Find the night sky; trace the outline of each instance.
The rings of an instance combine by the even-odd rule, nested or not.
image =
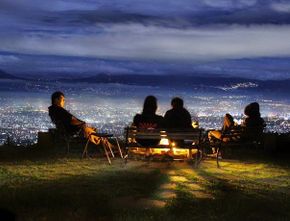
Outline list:
[[[16,75],[36,74],[47,77],[61,74],[72,75],[91,75],[99,73],[120,74],[214,74],[263,79],[275,79],[290,78],[290,1],[252,0],[144,0],[54,0],[50,1],[36,0],[0,0],[0,69]]]

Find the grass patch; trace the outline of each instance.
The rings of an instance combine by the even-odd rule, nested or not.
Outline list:
[[[237,160],[223,161],[221,169],[216,168],[214,160],[203,161],[199,168],[195,169],[190,165],[178,162],[170,163],[154,162],[148,163],[140,161],[131,161],[126,165],[119,159],[113,161],[113,165],[109,166],[104,158],[100,157],[89,159],[80,159],[78,155],[73,154],[68,156],[51,154],[42,155],[38,153],[31,152],[21,156],[15,154],[0,161],[0,208],[13,212],[19,220],[172,220],[286,220],[290,220],[290,178],[289,163],[283,162],[278,163],[266,157],[251,158],[247,160],[243,158]]]

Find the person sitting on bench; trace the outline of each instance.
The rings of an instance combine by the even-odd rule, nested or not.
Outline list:
[[[59,91],[55,91],[51,96],[51,101],[52,105],[48,108],[49,110],[49,115],[52,121],[55,125],[61,124],[65,131],[70,134],[72,135],[77,134],[84,137],[88,139],[93,143],[97,145],[102,141],[102,139],[94,134],[95,132],[96,134],[96,129],[92,127],[90,127],[83,121],[77,118],[64,108],[65,104],[65,98],[64,93],[63,93]],[[103,139],[104,142],[109,145],[109,143],[107,140]]]
[[[143,106],[143,110],[141,114],[136,114],[134,117],[133,122],[133,126],[135,126],[139,129],[153,129],[162,128],[164,123],[164,119],[161,115],[156,115],[157,105],[157,98],[151,95],[145,98]],[[138,138],[137,142],[141,144],[143,146],[154,146],[158,144],[160,140],[150,139],[143,140]]]
[[[164,118],[165,122],[165,127],[169,129],[193,129],[192,124],[191,116],[189,112],[183,107],[184,103],[182,99],[178,97],[176,97],[172,99],[171,103],[172,109],[168,110],[165,114]]]
[[[168,110],[165,114],[164,118],[165,122],[165,126],[169,131],[171,130],[175,131],[182,130],[193,130],[192,122],[190,113],[183,107],[184,103],[182,99],[178,97],[176,97],[171,100],[171,103],[172,109]],[[170,141],[172,145],[183,146],[184,144],[184,140],[178,140],[171,140]]]

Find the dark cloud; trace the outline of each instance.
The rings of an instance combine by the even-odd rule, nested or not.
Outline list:
[[[255,24],[290,24],[290,2],[263,0],[222,0],[218,1],[214,0],[204,0],[194,1],[186,0],[180,1],[166,0],[152,0],[130,1],[126,0],[120,1],[77,1],[72,0],[68,1],[59,0],[47,3],[39,0],[17,1],[2,0],[0,4],[0,11],[7,16],[18,17],[34,24],[39,24],[39,26],[53,26],[81,28],[82,25],[92,25],[104,23],[139,23],[149,25],[157,25],[183,28],[197,25],[220,24],[244,24],[248,25]]]
[[[250,68],[258,68],[262,72],[272,73],[276,76],[287,73],[279,68],[274,65],[267,69],[260,65],[257,59],[261,57],[270,58],[290,56],[290,47],[288,39],[290,31],[290,1],[254,0],[185,0],[181,1],[171,0],[98,0],[57,0],[53,1],[33,0],[1,0],[0,5],[0,52],[0,65],[12,71],[17,72],[24,70],[35,72],[63,72],[67,73],[78,72],[89,74],[97,71],[115,73],[128,72],[133,73],[150,72],[146,68],[151,66],[151,71],[157,74],[161,74],[173,71],[183,73],[205,71],[212,72],[227,69],[237,73],[250,75]],[[253,64],[249,65],[249,70],[243,66],[247,64],[243,58],[253,59]],[[234,64],[220,61],[235,59]],[[214,64],[208,65],[212,61],[218,61],[217,69]]]

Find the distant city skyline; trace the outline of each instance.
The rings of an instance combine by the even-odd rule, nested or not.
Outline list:
[[[57,0],[46,2],[39,0],[14,1],[2,0],[0,4],[0,69],[16,75],[31,74],[46,77],[62,74],[77,75],[91,75],[100,73],[121,74],[170,74],[174,73],[185,74],[212,74],[259,79],[281,79],[290,78],[290,1],[254,0],[223,0],[219,1],[209,0],[184,1],[164,0],[142,0],[138,1],[128,0],[101,0],[97,1],[91,0],[80,1],[74,0]]]

